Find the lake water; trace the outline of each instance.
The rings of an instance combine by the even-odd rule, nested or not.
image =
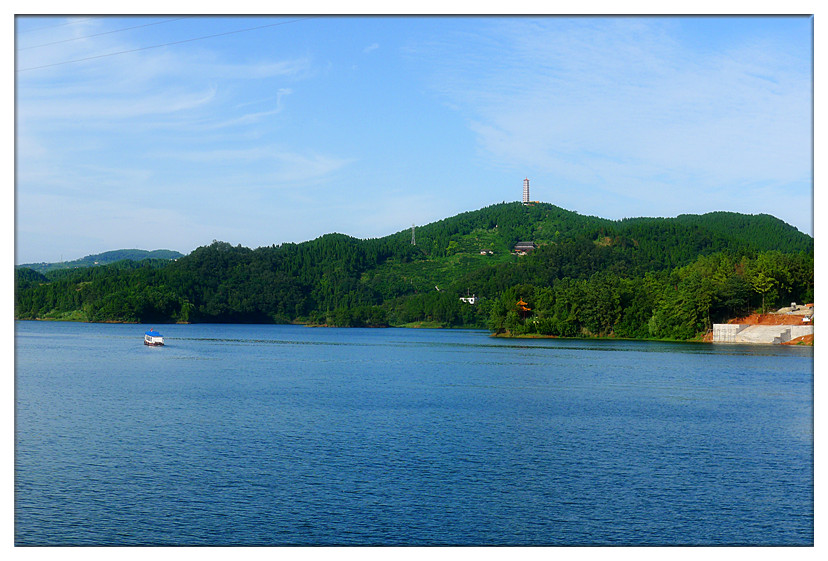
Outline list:
[[[168,346],[152,348],[141,344],[147,326],[33,322],[16,322],[15,544],[30,545],[813,545],[813,348],[659,343],[655,342],[494,339],[479,331],[308,328],[299,326],[199,325],[157,325]]]

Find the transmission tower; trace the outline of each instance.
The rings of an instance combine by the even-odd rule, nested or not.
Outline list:
[[[411,245],[416,245],[415,236],[415,226],[416,225],[412,224],[411,231]]]

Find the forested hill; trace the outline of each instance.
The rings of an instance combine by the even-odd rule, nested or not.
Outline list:
[[[671,218],[639,218],[616,221],[582,215],[548,204],[502,203],[415,228],[415,246],[409,229],[381,238],[363,240],[332,233],[311,241],[250,249],[217,241],[173,262],[121,262],[108,266],[44,273],[18,268],[15,311],[17,319],[49,318],[85,321],[196,322],[306,322],[331,325],[403,325],[421,321],[444,326],[474,326],[514,332],[534,330],[548,334],[607,334],[687,338],[703,330],[712,318],[776,302],[813,299],[813,239],[774,217],[721,213]],[[687,275],[705,281],[705,302],[688,320],[658,314],[669,285],[676,293]],[[518,241],[534,242],[538,249],[521,257],[511,251]],[[597,292],[610,297],[612,310],[588,302]],[[480,297],[476,306],[458,300],[467,293]],[[511,309],[519,299],[532,310]],[[677,331],[665,328],[678,322],[685,326]]]
[[[183,254],[172,250],[162,249],[149,251],[137,249],[119,249],[98,254],[90,255],[76,260],[53,263],[38,263],[24,264],[17,267],[31,269],[41,273],[63,269],[69,269],[83,267],[87,267],[110,264],[125,260],[134,261],[140,261],[149,259],[170,260],[181,258]]]

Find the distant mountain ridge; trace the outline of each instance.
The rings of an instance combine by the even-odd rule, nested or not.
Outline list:
[[[76,260],[54,263],[36,263],[20,265],[16,268],[28,268],[43,273],[56,270],[106,265],[125,260],[138,261],[149,259],[174,260],[185,256],[177,251],[165,249],[150,250],[132,249],[119,249],[86,256]]]

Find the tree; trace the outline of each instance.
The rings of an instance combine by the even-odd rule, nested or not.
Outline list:
[[[766,294],[773,289],[777,282],[775,278],[768,276],[763,270],[758,270],[753,273],[749,279],[750,284],[753,290],[762,295],[762,313],[766,313],[765,300]]]

